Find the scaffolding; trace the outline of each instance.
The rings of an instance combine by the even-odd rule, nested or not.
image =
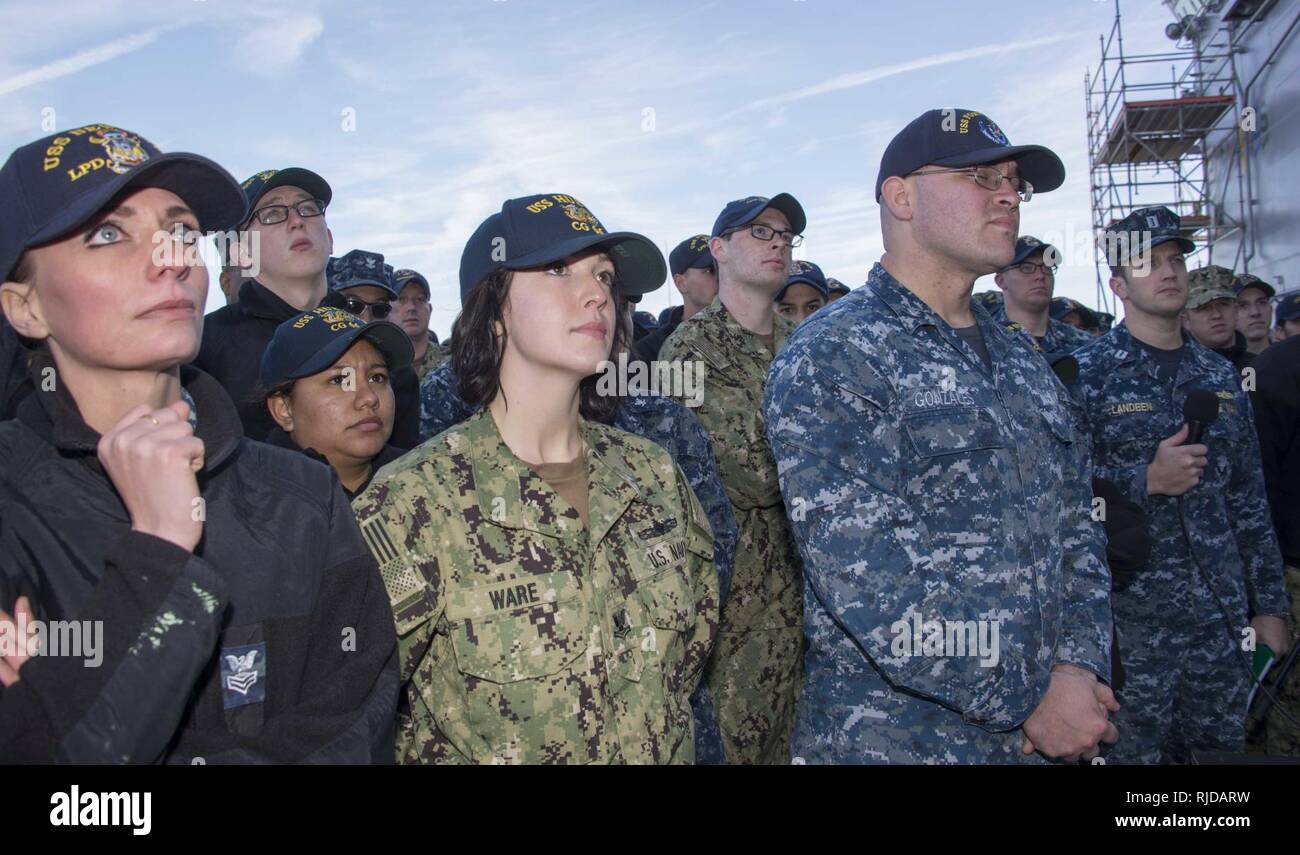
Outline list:
[[[1135,54],[1125,53],[1119,0],[1115,0],[1115,16],[1109,35],[1099,37],[1101,59],[1097,68],[1085,75],[1092,223],[1094,235],[1136,208],[1163,204],[1180,215],[1184,235],[1198,245],[1197,254],[1205,253],[1204,263],[1219,263],[1245,273],[1248,265],[1247,242],[1254,211],[1250,196],[1249,151],[1243,132],[1243,97],[1235,60],[1237,41],[1272,3],[1256,3],[1248,18],[1234,17],[1232,11],[1245,5],[1238,0],[1216,25],[1213,16],[1226,0],[1164,0],[1176,17],[1165,34],[1176,41],[1170,52]],[[1097,302],[1103,311],[1113,312],[1106,261],[1100,245],[1097,250]],[[1215,259],[1216,245],[1235,237],[1236,259]],[[1209,175],[1209,162],[1224,165],[1219,174]]]

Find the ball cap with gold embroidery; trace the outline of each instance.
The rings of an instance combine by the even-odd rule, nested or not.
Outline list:
[[[715,262],[712,256],[710,248],[710,239],[708,235],[700,234],[682,241],[669,253],[669,268],[671,273],[675,275],[684,274],[687,269],[694,268],[708,268],[714,266]]]
[[[881,199],[883,182],[892,176],[904,177],[927,165],[957,168],[1016,161],[1020,176],[1032,184],[1035,193],[1048,192],[1061,186],[1065,177],[1064,165],[1055,153],[1041,145],[1013,145],[999,127],[988,117],[977,111],[950,108],[929,110],[913,120],[891,140],[883,154],[875,187],[877,202]]]
[[[608,232],[592,212],[576,199],[565,194],[540,194],[507,200],[498,212],[488,217],[471,236],[463,252],[459,270],[462,303],[479,283],[498,270],[522,270],[541,267],[589,249],[601,249],[608,253],[615,268],[618,291],[625,296],[636,296],[658,289],[666,279],[667,269],[663,255],[654,243],[642,235],[629,232]]]
[[[105,124],[95,124],[59,132],[16,149],[0,169],[0,196],[5,206],[0,218],[0,273],[6,279],[25,250],[61,238],[86,223],[125,189],[151,187],[172,191],[188,205],[205,231],[216,231],[238,226],[244,209],[244,197],[237,182],[223,167],[205,157],[188,153],[166,153],[133,132]]]
[[[313,171],[299,167],[264,170],[251,176],[241,184],[246,200],[246,207],[242,223],[247,224],[251,219],[261,198],[270,191],[276,188],[286,186],[297,187],[321,202],[323,206],[328,206],[332,199],[332,189],[325,179]]]
[[[297,315],[278,325],[263,355],[260,366],[259,382],[263,389],[269,389],[286,381],[314,375],[331,367],[360,337],[370,341],[385,359],[388,367],[393,369],[410,364],[413,358],[413,349],[409,338],[403,329],[390,321],[378,320],[366,323],[356,316],[339,308],[323,306]]]

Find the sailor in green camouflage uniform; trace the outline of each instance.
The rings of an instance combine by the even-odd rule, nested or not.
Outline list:
[[[720,635],[707,674],[728,759],[732,763],[790,763],[795,704],[801,687],[803,648],[803,599],[800,563],[791,535],[761,408],[765,380],[773,355],[780,350],[794,325],[774,312],[773,295],[785,285],[791,252],[807,222],[800,204],[786,193],[772,198],[752,197],[727,204],[713,228],[711,246],[719,271],[719,295],[711,306],[681,324],[661,348],[660,361],[704,362],[704,396],[696,415],[709,434],[725,488],[732,503],[738,532],[730,593],[724,605]]]
[[[680,470],[661,447],[596,421],[600,407],[617,403],[595,393],[594,368],[627,334],[614,319],[626,295],[651,291],[665,280],[664,261],[651,242],[638,235],[608,232],[577,199],[555,194],[509,200],[471,236],[461,263],[462,312],[453,335],[453,365],[485,408],[384,469],[354,505],[363,533],[380,563],[396,619],[406,712],[399,717],[398,760],[408,763],[691,763],[695,757],[690,702],[717,633],[719,596],[710,525]],[[568,434],[573,451],[555,451],[554,437]],[[499,358],[484,360],[496,341]]]

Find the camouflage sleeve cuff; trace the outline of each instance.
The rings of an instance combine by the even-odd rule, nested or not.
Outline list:
[[[1007,731],[1020,726],[1040,703],[1050,681],[1050,673],[1041,669],[1036,661],[1003,652],[1002,661],[993,667],[992,687],[962,712],[967,722],[993,732]]]

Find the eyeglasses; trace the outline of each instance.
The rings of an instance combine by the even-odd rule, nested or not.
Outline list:
[[[1033,195],[1033,186],[1029,181],[1018,176],[1005,175],[992,166],[979,166],[948,169],[937,169],[913,172],[909,175],[920,176],[953,173],[964,173],[970,176],[977,184],[985,189],[996,192],[1000,189],[1003,181],[1009,182],[1012,188],[1020,197],[1022,202],[1029,202]]]
[[[291,205],[270,205],[257,210],[253,215],[262,225],[273,225],[286,221],[288,217],[288,211],[291,206],[301,218],[310,218],[324,215],[326,205],[323,201],[315,199],[305,199]]]
[[[791,231],[778,230],[762,224],[751,224],[731,229],[725,232],[724,236],[736,233],[747,229],[753,237],[761,241],[769,241],[779,235],[787,247],[800,247],[804,236],[795,234]]]
[[[1018,269],[1020,273],[1027,275],[1034,275],[1040,268],[1046,276],[1054,276],[1060,266],[1055,264],[1050,265],[1041,263],[1031,262],[1023,262],[1017,265],[1012,265],[1003,270]]]
[[[421,292],[409,296],[405,294],[399,296],[397,302],[404,305],[412,305],[419,307],[426,305],[430,302],[429,298]]]
[[[354,315],[360,316],[368,309],[371,317],[375,319],[383,319],[388,317],[392,310],[390,302],[386,301],[367,302],[355,296],[346,296],[343,303],[343,309]]]

